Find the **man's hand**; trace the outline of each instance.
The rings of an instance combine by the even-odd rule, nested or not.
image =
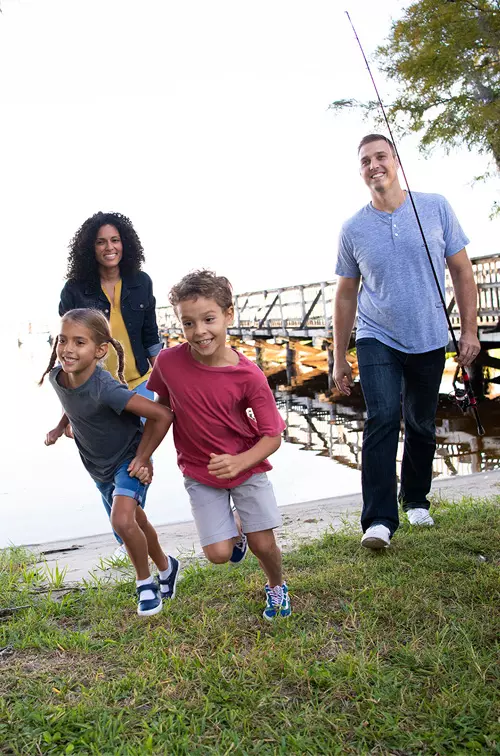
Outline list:
[[[235,456],[227,454],[217,455],[213,453],[209,455],[211,458],[208,467],[208,472],[212,475],[219,479],[229,479],[236,478],[245,469],[240,460],[240,455],[235,455]]]
[[[58,439],[62,436],[64,432],[64,428],[58,426],[46,434],[45,443],[46,447],[55,444]]]
[[[353,386],[352,373],[352,369],[345,357],[342,359],[335,359],[334,364],[333,378],[337,389],[343,394],[347,396],[351,394],[350,386]]]
[[[153,468],[151,460],[145,460],[136,456],[130,463],[127,469],[130,476],[138,478],[141,483],[145,485],[151,483],[153,476]]]
[[[72,428],[70,423],[68,423],[65,428],[64,431],[64,435],[69,438],[74,440],[74,436]]]
[[[457,363],[462,367],[469,367],[479,353],[481,348],[479,340],[475,334],[461,334],[459,341],[459,354],[456,358]]]

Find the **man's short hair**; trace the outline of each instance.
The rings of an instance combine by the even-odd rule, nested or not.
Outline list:
[[[396,157],[396,151],[393,143],[390,139],[383,135],[377,134],[370,134],[363,137],[358,147],[358,156],[360,151],[363,146],[372,142],[381,140],[386,142],[390,147],[393,156]]]

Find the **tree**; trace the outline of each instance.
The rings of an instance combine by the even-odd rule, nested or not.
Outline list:
[[[438,143],[446,149],[463,144],[492,156],[500,172],[500,0],[414,0],[405,10],[401,18],[393,24],[386,44],[377,49],[376,59],[381,70],[398,85],[398,96],[387,109],[390,121],[411,131],[421,133],[421,144],[424,149]],[[339,100],[331,105],[335,109],[356,105],[372,111],[376,103],[361,104],[351,100]]]
[[[493,0],[416,0],[406,9],[402,18],[393,24],[387,43],[378,49],[377,57],[382,71],[400,86],[399,95],[389,108],[389,116],[406,119],[409,130],[423,133],[421,141],[423,147],[440,144],[446,148],[464,143],[492,156],[500,171],[500,2]]]

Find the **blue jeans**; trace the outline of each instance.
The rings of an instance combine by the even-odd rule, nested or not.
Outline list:
[[[147,381],[145,381],[134,388],[133,391],[139,395],[154,401],[154,392],[146,388]],[[100,486],[106,484],[100,484],[97,486],[101,491],[101,493],[104,507],[109,517],[111,516],[112,496],[109,496],[106,490],[106,496],[100,488]],[[119,535],[113,530],[113,533],[117,542],[121,545],[123,542]],[[145,504],[147,487],[140,505],[144,508]],[[146,423],[146,418],[141,418],[142,423]]]
[[[362,452],[362,482],[363,504],[361,523],[363,532],[372,525],[382,524],[388,527],[392,536],[399,524],[396,467],[396,460],[402,413],[405,433],[399,499],[405,511],[414,508],[429,508],[427,497],[431,486],[433,461],[435,450],[435,418],[440,385],[445,359],[445,348],[418,354],[408,354],[387,346],[373,338],[359,339],[356,344],[360,379],[367,410],[367,417],[364,428]]]

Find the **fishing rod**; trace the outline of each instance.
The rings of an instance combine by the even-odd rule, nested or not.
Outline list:
[[[396,144],[388,117],[366,56],[355,28],[348,11],[345,11],[362,55],[377,97],[378,102],[394,148],[395,154],[402,172],[408,193],[425,249],[440,299],[457,356],[460,354],[459,347],[447,309],[445,299],[439,281],[426,238],[416,206]],[[457,386],[458,372],[456,371],[453,383],[455,401],[464,413],[471,407],[476,422],[478,435],[483,436],[485,432],[480,420],[477,405],[477,401],[473,391],[468,373],[464,367],[460,366],[462,377],[462,387]]]

